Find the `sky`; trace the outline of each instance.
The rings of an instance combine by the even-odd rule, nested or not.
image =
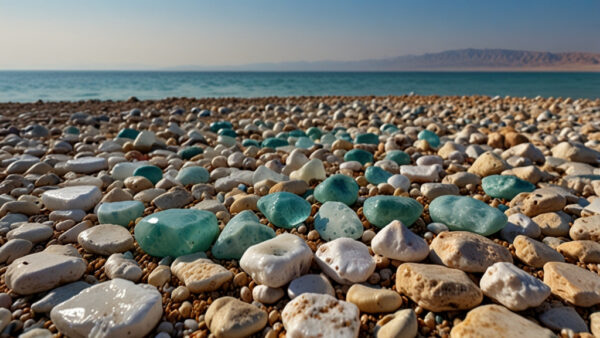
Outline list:
[[[324,0],[217,0],[211,1],[195,0],[112,0],[92,1],[70,0],[0,0],[0,69],[9,70],[42,69],[157,69],[190,65],[212,66],[272,62],[337,60],[344,61],[391,57],[409,54],[418,54],[465,48],[498,48],[558,52],[569,51],[600,52],[600,1],[596,0],[409,0],[405,1],[349,0],[332,1]]]

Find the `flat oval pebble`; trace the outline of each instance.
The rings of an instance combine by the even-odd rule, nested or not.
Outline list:
[[[392,312],[399,308],[402,304],[402,298],[397,292],[387,289],[370,287],[360,284],[355,284],[350,287],[346,295],[346,301],[355,304],[361,312],[374,313]]]
[[[78,236],[78,242],[87,252],[102,255],[110,255],[114,253],[120,253],[132,249],[134,245],[134,239],[127,229],[121,226],[112,224],[101,224],[82,231]]]
[[[86,211],[91,209],[102,199],[102,192],[95,186],[73,186],[69,187],[61,188],[44,192],[41,197],[43,204],[50,210],[67,210],[80,209]]]
[[[467,196],[453,196],[447,195],[438,197],[431,202],[429,206],[429,210],[431,218],[434,222],[439,222],[445,224],[452,230],[470,231],[483,236],[487,236],[497,232],[503,228],[507,222],[507,216],[497,209],[490,206],[482,202]]]
[[[363,225],[362,223],[354,211],[345,204],[341,202],[328,201],[322,204],[318,212],[314,218],[314,226],[323,240],[329,241],[343,237],[357,239],[361,237],[363,233]]]
[[[375,196],[367,199],[364,203],[363,212],[368,221],[372,224],[380,228],[384,227],[392,221],[397,220],[410,227],[420,216],[423,210],[423,206],[415,200],[410,198],[398,196]]]
[[[330,201],[335,201],[344,203],[349,206],[354,204],[358,196],[359,187],[355,180],[345,175],[336,174],[329,177],[315,187],[314,195],[317,200],[322,203]]]
[[[498,198],[510,200],[520,193],[534,191],[536,186],[526,181],[522,180],[515,176],[507,175],[490,175],[482,179],[482,187],[486,194],[494,198]]]
[[[105,202],[100,205],[97,211],[98,219],[99,223],[116,224],[123,226],[128,226],[130,222],[142,216],[144,211],[144,204],[138,201],[122,201],[118,202]]]
[[[290,283],[288,287],[288,296],[292,299],[304,293],[310,293],[327,294],[335,297],[335,290],[326,276],[322,274],[307,274],[294,279]]]

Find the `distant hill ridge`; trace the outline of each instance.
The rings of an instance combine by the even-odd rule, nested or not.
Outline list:
[[[210,67],[184,66],[173,68],[181,70],[212,70],[285,71],[404,71],[417,70],[571,70],[600,71],[600,54],[596,53],[574,52],[557,53],[500,49],[462,49],[416,55],[409,55],[390,58],[353,61],[326,61],[304,62],[261,63],[233,66]]]

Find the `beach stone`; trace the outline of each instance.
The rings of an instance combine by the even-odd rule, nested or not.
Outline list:
[[[394,313],[385,316],[377,322],[375,329],[375,338],[413,338],[417,336],[418,326],[417,317],[413,309],[401,309]]]
[[[533,184],[537,183],[544,177],[544,173],[537,167],[533,165],[522,167],[516,167],[502,172],[502,175],[513,175],[517,177],[522,180],[524,180]]]
[[[135,226],[134,235],[141,249],[152,256],[163,257],[167,256],[176,257],[189,254],[200,251],[206,251],[217,237],[219,232],[218,224],[215,215],[207,211],[188,209],[170,209],[147,216],[143,219]]]
[[[424,183],[437,181],[439,178],[439,172],[441,168],[439,165],[424,165],[420,166],[406,165],[401,165],[400,168],[400,174],[408,178],[411,182]]]
[[[80,209],[86,211],[91,209],[102,199],[102,192],[95,186],[71,186],[47,191],[42,194],[41,199],[44,205],[51,211],[60,210],[67,210]]]
[[[399,150],[390,150],[392,151],[387,151],[386,154],[385,159],[388,160],[394,161],[396,164],[401,165],[407,165],[411,163],[411,161],[410,157],[406,152]]]
[[[23,214],[31,216],[40,213],[40,206],[32,202],[24,201],[8,201],[3,204],[0,208],[0,217],[2,217],[9,213],[18,214]]]
[[[600,335],[600,312],[595,312],[591,314],[590,314],[589,318],[590,322],[590,329],[592,334],[596,337]]]
[[[134,141],[133,144],[134,149],[135,149],[141,152],[148,152],[156,141],[156,137],[154,133],[150,131],[141,131],[137,136]]]
[[[572,239],[577,240],[592,240],[598,242],[600,241],[600,215],[593,215],[595,216],[582,217],[575,220],[572,226],[569,231],[569,235]]]
[[[133,195],[131,193],[120,188],[112,188],[108,193],[104,195],[101,201],[101,203],[109,202],[113,202],[130,201],[133,199]],[[100,183],[99,188],[103,185],[101,184]]]
[[[393,221],[377,233],[371,241],[371,247],[374,253],[384,257],[405,262],[418,262],[423,260],[429,255],[429,247],[424,239],[412,232],[399,221]]]
[[[480,304],[483,298],[482,291],[471,280],[466,273],[460,270],[448,268],[443,266],[430,264],[404,263],[398,267],[396,275],[396,290],[401,293],[406,295],[420,306],[425,309],[436,312],[445,311],[464,310],[472,308]]]
[[[85,282],[81,281],[77,281],[56,288],[47,293],[44,297],[32,304],[31,309],[37,313],[48,313],[57,305],[67,300],[76,295],[81,291],[91,286],[91,285]]]
[[[134,248],[134,239],[126,228],[113,224],[101,224],[82,231],[78,236],[78,242],[87,252],[100,255],[111,255],[111,254],[124,252]]]
[[[314,191],[314,196],[319,202],[324,203],[330,201],[335,201],[344,203],[349,206],[354,204],[358,197],[359,186],[353,178],[340,174],[334,174],[327,178],[316,187]]]
[[[331,278],[341,284],[347,284],[360,283],[366,281],[375,270],[376,265],[373,257],[369,254],[369,250],[367,246],[361,242],[348,238],[339,238],[321,245],[315,253],[315,260],[323,272]]]
[[[515,213],[508,216],[508,221],[505,227],[501,229],[500,236],[511,244],[517,235],[522,235],[533,238],[538,238],[541,234],[541,230],[537,223],[527,216],[521,213]]]
[[[301,168],[290,173],[290,179],[295,180],[302,180],[308,183],[314,180],[322,181],[326,179],[327,177],[323,162],[319,159],[314,158],[310,160],[304,164]]]
[[[284,292],[282,288],[272,288],[265,285],[258,285],[253,288],[252,293],[253,299],[261,303],[266,304],[271,304],[275,303],[284,296]]]
[[[218,200],[206,199],[197,204],[193,206],[193,209],[202,210],[204,210],[212,213],[215,214],[220,211],[227,212],[227,208]]]
[[[480,155],[471,166],[468,170],[469,173],[475,174],[481,177],[500,174],[503,170],[508,169],[507,165],[500,156],[492,152],[488,151]]]
[[[304,293],[309,293],[326,294],[331,296],[335,296],[335,291],[329,280],[325,275],[321,274],[307,274],[294,279],[290,283],[288,287],[288,295],[290,299],[292,299]]]
[[[233,273],[226,269],[222,266],[213,262],[209,259],[207,259],[204,253],[201,252],[193,254],[178,257],[171,265],[171,271],[177,278],[184,282],[190,291],[196,293],[218,290],[223,284],[233,279]]]
[[[536,189],[534,185],[515,176],[505,175],[490,175],[482,179],[482,187],[486,194],[490,196],[490,197],[510,200],[520,193],[525,192],[531,192]]]
[[[600,159],[600,153],[581,144],[577,143],[562,142],[555,146],[551,150],[552,156],[569,161],[574,162],[579,162],[588,163],[594,165],[599,163]]]
[[[204,183],[208,182],[210,178],[208,170],[203,167],[197,166],[192,166],[190,167],[186,167],[180,170],[177,175],[175,179],[179,181],[181,184],[186,185],[193,184]]]
[[[200,147],[196,146],[192,146],[179,150],[178,154],[182,159],[187,160],[192,158],[195,156],[203,153],[203,149]]]
[[[65,245],[54,244],[47,246],[43,251],[43,252],[61,255],[68,256],[76,257],[77,258],[81,258],[81,256],[76,248],[72,245],[67,244]]]
[[[355,138],[354,143],[357,144],[375,144],[375,145],[379,144],[379,137],[377,134],[371,133],[361,133],[363,134],[358,134]]]
[[[600,263],[600,244],[594,241],[588,240],[575,240],[577,241],[566,242],[561,244],[557,247],[557,251],[563,255],[571,260],[576,261],[587,264],[590,263],[594,264],[596,263]]]
[[[326,337],[351,338],[358,337],[360,327],[359,310],[354,304],[339,300],[329,295],[309,293],[303,293],[286,304],[281,314],[283,324],[289,337],[314,337],[321,336]]]
[[[30,252],[33,247],[33,243],[29,240],[16,238],[18,239],[10,239],[0,247],[0,263],[4,263],[8,264],[12,263],[16,259],[22,257],[26,255]]]
[[[63,244],[70,243],[78,243],[78,235],[83,231],[87,230],[93,226],[91,222],[86,220],[79,223],[73,226],[67,230],[58,237],[58,242]]]
[[[502,158],[506,159],[514,156],[526,158],[530,160],[535,163],[543,164],[545,161],[545,157],[542,151],[534,146],[533,144],[529,143],[520,143],[522,144],[515,145],[508,149],[502,153]]]
[[[248,195],[241,196],[235,199],[235,201],[231,204],[230,208],[230,212],[233,214],[240,213],[244,211],[258,211],[257,203],[260,198],[261,197],[257,195],[252,194]]]
[[[144,211],[144,204],[139,201],[120,201],[118,202],[105,202],[100,204],[97,211],[98,220],[100,223],[115,224],[127,227],[129,223],[136,220],[137,218],[142,216]]]
[[[5,235],[8,240],[15,239],[22,239],[27,240],[35,244],[41,242],[48,240],[53,234],[53,229],[45,224],[35,223],[24,223],[18,227],[11,230]]]
[[[152,182],[145,177],[141,176],[132,176],[130,177],[129,177],[124,180],[124,184],[128,189],[134,193],[136,193],[147,190],[153,188],[153,186]]]
[[[0,330],[4,330],[8,325],[10,322],[12,317],[12,313],[7,309],[3,308],[0,308]]]
[[[426,197],[427,199],[432,200],[440,196],[447,195],[459,195],[459,189],[456,185],[452,184],[436,183],[425,183],[421,185],[421,191],[422,195]]]
[[[571,217],[562,211],[552,212],[540,214],[532,218],[533,222],[535,222],[539,227],[543,235],[556,237],[563,236],[567,236],[569,232],[570,228],[569,224],[571,220]]]
[[[589,332],[588,328],[585,322],[573,307],[563,306],[548,309],[539,315],[540,321],[547,327],[553,330],[558,331],[565,329],[571,330],[576,333]]]
[[[290,180],[286,175],[276,172],[269,168],[261,164],[252,174],[252,184],[255,184],[261,181],[267,180],[271,180],[275,182],[282,182]]]
[[[478,185],[481,183],[481,179],[478,175],[467,172],[460,172],[445,176],[442,180],[442,183],[450,184],[454,184],[460,188],[462,188],[470,184],[473,185]]]
[[[361,238],[363,231],[363,227],[362,223],[355,212],[345,204],[341,202],[329,201],[323,203],[314,218],[314,228],[318,231],[320,236],[326,241],[334,240],[338,238],[345,237],[356,239]]]
[[[227,224],[217,239],[211,250],[214,257],[218,259],[235,259],[239,260],[247,249],[253,245],[266,241],[275,237],[275,231],[259,222],[259,218],[251,211],[245,210],[233,217]]]
[[[104,270],[107,277],[111,279],[115,279],[119,278],[129,280],[133,282],[137,282],[141,278],[143,273],[142,270],[134,259],[130,258],[123,254],[119,253],[114,253],[108,257],[104,266]]]
[[[452,329],[450,333],[450,338],[471,337],[477,336],[480,337],[542,337],[553,338],[557,336],[553,332],[519,315],[514,313],[500,305],[491,304],[480,306],[468,312],[466,318]]]
[[[382,183],[386,183],[388,179],[393,175],[389,172],[379,167],[375,166],[369,166],[365,171],[365,177],[369,183],[376,185]]]
[[[94,173],[99,171],[108,169],[108,163],[106,158],[98,157],[80,157],[82,158],[71,159],[66,162],[66,168],[68,171],[72,171],[76,173],[87,174]]]
[[[121,162],[114,165],[111,170],[111,175],[115,180],[119,180],[123,181],[132,176],[134,171],[139,167],[146,165],[148,165],[148,161],[141,161],[137,162]]]
[[[253,245],[246,250],[240,260],[240,265],[243,270],[251,276],[257,283],[262,284],[275,288],[283,286],[292,280],[308,272],[313,258],[313,253],[304,240],[297,236],[288,233],[284,233],[266,241]]]
[[[266,312],[255,306],[246,303],[232,297],[220,297],[214,301],[206,311],[204,316],[206,324],[214,336],[218,338],[225,337],[237,338],[238,337],[247,337],[262,330],[267,325],[268,316]]]
[[[398,174],[394,175],[392,175],[389,179],[388,177],[387,183],[391,185],[396,189],[400,188],[401,189],[406,192],[408,192],[410,187],[410,181],[406,176]]]
[[[486,296],[491,298],[513,311],[522,311],[528,308],[540,306],[551,293],[551,289],[541,281],[515,266],[511,263],[503,262],[498,262],[487,268],[480,281],[480,285],[481,289]]]
[[[521,210],[522,213],[530,217],[533,217],[544,213],[560,211],[563,209],[566,204],[566,199],[562,194],[547,190],[537,190],[530,193],[522,193],[516,196],[511,202],[511,207],[518,206]],[[517,203],[513,203],[516,199]]]
[[[175,186],[165,193],[160,195],[152,200],[152,204],[162,210],[177,208],[181,208],[185,206],[193,201],[193,195],[183,187]]]
[[[485,237],[470,232],[460,231],[453,231],[440,233],[430,244],[430,258],[434,263],[441,264],[467,272],[485,272],[488,267],[497,262],[507,262],[512,263],[512,257],[508,249],[500,245]]]
[[[134,170],[133,175],[134,176],[139,176],[144,177],[147,179],[154,185],[160,181],[163,177],[163,175],[162,171],[159,167],[152,165],[146,165],[138,167]]]
[[[438,136],[433,132],[429,130],[425,129],[420,132],[419,133],[417,137],[420,140],[426,140],[430,147],[434,148],[438,148],[440,144],[440,140]]]
[[[521,261],[530,266],[537,268],[541,268],[548,262],[564,262],[564,258],[560,253],[543,243],[522,235],[517,235],[514,240],[515,254]]]
[[[274,193],[283,191],[292,193],[301,196],[305,194],[310,187],[305,181],[301,180],[291,180],[289,181],[279,182],[270,188],[269,193]]]
[[[397,220],[410,227],[420,216],[423,210],[423,206],[415,200],[410,198],[399,196],[383,196],[381,195],[368,198],[364,203],[363,208],[363,213],[369,222],[379,228],[383,227],[395,220]]]
[[[80,209],[76,209],[72,210],[62,210],[52,211],[49,216],[49,219],[53,221],[57,222],[65,220],[72,220],[76,222],[80,222],[87,214],[86,212]]]
[[[457,231],[469,231],[484,236],[488,236],[501,230],[507,224],[507,217],[501,211],[473,198],[466,196],[455,196],[448,195],[438,197],[431,202],[429,206],[429,210],[431,218],[434,222],[439,222],[447,225],[450,230]]]
[[[155,288],[143,284],[137,285],[129,281],[121,279],[115,279],[91,286],[66,301],[55,306],[50,313],[50,318],[61,334],[71,337],[86,337],[95,334],[108,337],[143,337],[150,333],[159,321],[163,313],[161,295]]]
[[[19,335],[19,338],[50,338],[54,337],[54,336],[50,330],[42,328],[32,328],[34,329],[29,329],[25,332],[23,334]]]
[[[257,203],[259,209],[267,218],[270,222],[279,227],[288,229],[296,227],[310,216],[311,208],[310,204],[302,198],[294,194],[286,192],[278,192],[261,197]]]
[[[355,284],[351,286],[346,295],[346,301],[355,304],[361,312],[374,313],[382,313],[395,311],[397,309],[402,305],[402,298],[397,292],[387,289],[371,287],[360,284]]]
[[[55,254],[44,252],[38,252],[14,260],[8,267],[5,274],[5,283],[13,292],[23,295],[27,295],[49,290],[66,283],[72,282],[81,278],[87,267],[86,263],[80,258]]]
[[[373,163],[374,159],[373,154],[365,150],[359,149],[353,149],[349,151],[347,151],[344,155],[344,161],[348,162],[351,161],[356,161],[362,164],[363,166],[368,163]]]
[[[600,303],[600,276],[594,272],[589,271],[572,264],[560,262],[549,262],[544,265],[544,283],[550,286],[553,294],[576,306],[589,307]]]
[[[163,265],[159,265],[149,274],[148,279],[148,284],[152,285],[158,288],[161,287],[171,280],[171,274],[170,267]]]

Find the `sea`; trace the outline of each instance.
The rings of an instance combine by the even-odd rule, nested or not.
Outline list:
[[[69,101],[92,100],[125,100],[134,96],[140,99],[160,99],[168,97],[263,97],[344,95],[351,96],[382,96],[411,94],[422,95],[448,95],[453,96],[474,95],[527,97],[600,98],[600,73],[586,72],[210,72],[178,71],[0,71],[0,102]]]

